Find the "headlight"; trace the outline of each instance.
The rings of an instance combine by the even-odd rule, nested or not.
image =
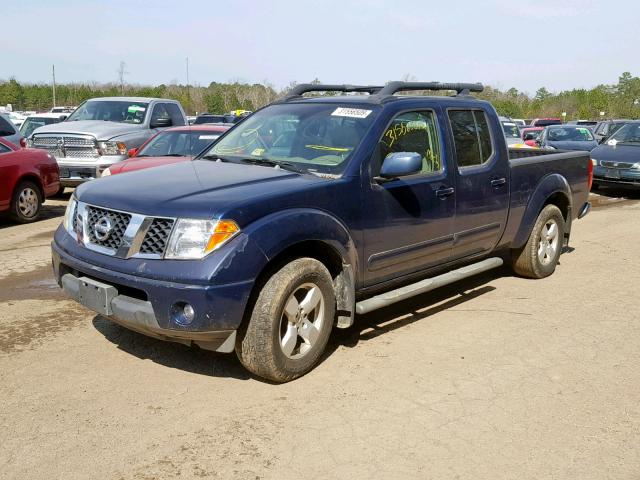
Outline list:
[[[238,226],[233,220],[212,220],[178,219],[170,237],[165,257],[169,259],[200,259],[223,245],[241,231]]]
[[[26,144],[28,148],[33,148],[33,139],[29,138],[26,140]]]
[[[126,155],[127,151],[125,143],[119,142],[105,141],[107,142],[98,142],[98,148],[101,155]]]
[[[109,168],[107,168],[102,172],[101,177],[111,176],[111,172]]]
[[[597,166],[598,164],[598,160],[592,158],[591,160],[593,165],[593,166]]]
[[[638,162],[632,165],[634,166],[630,167],[633,169],[640,169],[640,162]]]
[[[73,220],[76,214],[77,201],[74,194],[69,201],[65,211],[64,217],[63,224],[66,230],[73,236],[77,235],[73,227]]]

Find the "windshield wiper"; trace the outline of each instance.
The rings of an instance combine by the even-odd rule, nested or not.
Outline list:
[[[197,159],[201,159],[217,161],[228,162],[232,162],[231,160],[225,157],[220,156],[216,154],[208,154],[203,156],[194,158],[194,160]]]
[[[285,170],[292,171],[298,173],[305,173],[304,170],[296,166],[291,163],[282,161],[278,161],[265,158],[244,158],[240,160],[245,163],[268,166],[273,167],[277,167],[281,168]]]

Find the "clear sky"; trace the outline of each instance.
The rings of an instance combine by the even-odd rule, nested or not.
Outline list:
[[[128,0],[22,0],[3,2],[1,20],[4,49],[0,49],[0,78],[31,82],[51,81],[51,64],[55,64],[58,82],[86,81],[115,82],[120,61],[127,62],[127,83],[152,84],[186,81],[185,57],[189,57],[191,83],[207,85],[212,81],[272,82],[278,89],[292,81],[305,82],[317,78],[327,83],[354,83],[377,84],[411,75],[417,81],[478,81],[504,89],[513,87],[532,93],[541,85],[552,91],[615,83],[624,70],[640,76],[640,0],[460,0],[456,1],[382,0],[204,0],[200,1]]]

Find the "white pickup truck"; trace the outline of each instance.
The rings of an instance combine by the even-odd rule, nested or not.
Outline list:
[[[92,179],[99,178],[104,170],[115,163],[128,158],[128,150],[139,147],[149,138],[162,129],[173,126],[180,126],[188,124],[184,112],[179,102],[167,99],[134,97],[105,97],[86,100],[63,122],[37,128],[30,136],[27,142],[28,146],[46,150],[56,158],[60,169],[61,188],[75,186]]]

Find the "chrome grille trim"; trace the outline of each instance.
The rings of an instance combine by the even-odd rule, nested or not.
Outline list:
[[[634,163],[623,162],[609,161],[600,161],[600,165],[604,167],[610,168],[625,169],[629,169],[633,167]]]
[[[78,201],[76,208],[76,214],[74,218],[74,228],[78,233],[79,242],[86,248],[99,253],[124,259],[129,258],[159,259],[163,258],[173,226],[176,222],[176,218],[149,216],[93,205]],[[95,236],[94,225],[102,216],[107,216],[120,225],[115,237],[111,242],[99,241]],[[165,225],[164,229],[158,229],[157,225]],[[153,239],[147,237],[150,232],[153,233]],[[126,219],[126,224],[122,230],[123,219]],[[166,224],[171,224],[171,228],[167,229]],[[153,244],[156,248],[150,248]],[[141,249],[144,243],[145,248]],[[80,232],[79,224],[82,228]]]
[[[32,138],[32,144],[33,148],[44,149],[57,158],[99,158],[100,154],[97,148],[97,141],[93,136],[76,134],[46,134],[34,134]]]

